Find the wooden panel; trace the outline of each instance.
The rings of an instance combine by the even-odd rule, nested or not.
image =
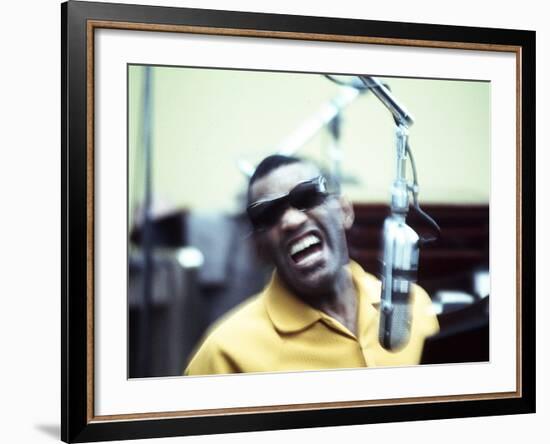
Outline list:
[[[438,240],[421,247],[418,280],[431,294],[439,289],[453,289],[471,292],[472,276],[475,271],[489,268],[489,205],[454,205],[432,204],[421,207],[441,226],[441,234]],[[376,204],[354,204],[356,218],[354,225],[348,233],[350,256],[368,270],[376,274],[381,272],[382,238],[383,221],[390,213],[389,206]],[[428,226],[412,211],[406,221],[420,233],[428,234]]]

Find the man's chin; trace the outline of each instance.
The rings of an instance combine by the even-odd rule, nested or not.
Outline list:
[[[299,273],[294,273],[290,276],[283,277],[286,282],[288,287],[298,293],[298,296],[315,296],[326,292],[333,284],[335,277],[326,267],[316,267],[308,270],[303,270]]]

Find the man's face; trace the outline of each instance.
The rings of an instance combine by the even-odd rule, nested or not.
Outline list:
[[[309,296],[325,293],[330,287],[349,260],[345,235],[345,230],[350,227],[353,221],[353,212],[350,205],[337,196],[329,195],[321,204],[307,210],[299,210],[290,206],[286,208],[282,216],[267,228],[257,232],[256,237],[262,253],[267,255],[274,263],[280,276],[289,287],[300,295]],[[298,184],[316,177],[321,174],[313,165],[299,162],[277,168],[255,182],[250,191],[251,202],[267,200],[286,194]]]

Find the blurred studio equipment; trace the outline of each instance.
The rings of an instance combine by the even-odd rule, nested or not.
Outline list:
[[[269,275],[269,268],[258,261],[250,239],[250,227],[245,213],[227,214],[220,211],[205,212],[188,209],[163,208],[159,198],[154,199],[153,176],[154,147],[152,134],[154,67],[144,67],[141,136],[142,143],[139,157],[143,178],[143,189],[129,234],[128,265],[128,377],[135,378],[181,375],[195,348],[209,326],[222,315],[242,301],[262,289]]]

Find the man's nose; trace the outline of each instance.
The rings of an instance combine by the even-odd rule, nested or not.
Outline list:
[[[289,206],[283,214],[280,220],[280,225],[283,230],[293,230],[300,227],[304,223],[307,221],[307,217],[306,213],[295,208]]]

